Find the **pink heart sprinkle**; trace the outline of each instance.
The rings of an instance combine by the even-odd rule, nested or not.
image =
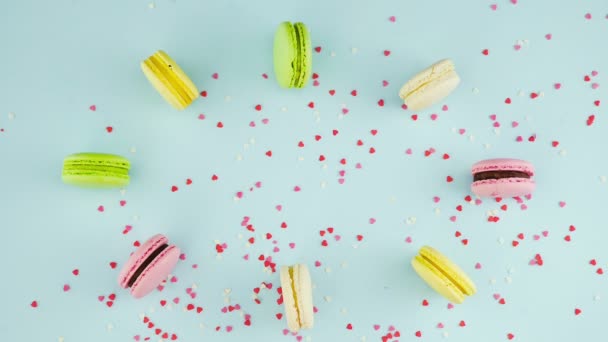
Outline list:
[[[533,234],[533,239],[536,241],[540,240],[540,235],[536,234],[534,236]]]
[[[349,111],[348,108],[343,108],[342,111],[342,112],[345,116]]]
[[[281,210],[282,212],[282,207],[283,209],[282,205],[277,205],[276,204],[275,209],[280,212]]]
[[[535,259],[531,259],[529,263],[529,265],[530,265],[532,266],[537,264],[537,261]]]
[[[341,236],[339,235],[335,235],[334,238],[336,241],[340,241],[341,240]]]
[[[591,87],[593,90],[594,88],[594,90],[599,88],[599,83],[593,83]]]
[[[218,73],[213,73],[212,76],[213,79],[218,79],[219,77]]]
[[[179,280],[178,279],[176,276],[172,276],[174,277],[171,277],[170,281],[171,283],[175,283]]]
[[[343,177],[345,176],[346,171],[344,170],[340,170],[339,173],[340,176]]]
[[[135,335],[134,338],[135,341],[140,341],[140,335]]]
[[[181,253],[179,257],[179,259],[183,261],[184,260],[186,260],[186,255],[185,253]]]
[[[242,199],[243,195],[243,192],[240,191],[236,193],[236,197],[239,199]]]
[[[103,302],[105,298],[105,296],[98,296],[98,300],[99,302]]]
[[[104,210],[105,210],[103,205],[101,205],[96,209],[100,212],[104,212]]]
[[[396,328],[392,325],[391,324],[388,328],[388,331],[391,332],[396,330]]]
[[[408,243],[412,243],[412,239],[409,235],[407,238],[406,236],[405,242]]]
[[[199,114],[198,117],[199,120],[204,120],[206,118],[204,114]]]
[[[518,51],[521,49],[521,45],[517,44],[515,44],[514,47],[515,50]]]
[[[466,131],[466,130],[461,128],[460,130],[459,128],[459,133],[460,135],[464,135]]]
[[[443,105],[442,107],[442,111],[448,111],[448,109],[449,109],[447,105]]]
[[[495,114],[493,114],[489,116],[492,121],[495,121],[497,119],[497,115]]]
[[[394,23],[395,21],[396,23],[396,17],[394,16],[390,16],[389,19],[389,21]]]
[[[231,326],[227,326],[226,329],[227,332],[231,332],[233,329],[233,327]]]
[[[377,324],[375,324],[374,326],[373,324],[373,329],[377,331],[379,330],[381,326]]]
[[[523,140],[522,136],[517,136],[516,141],[518,142],[522,142]]]
[[[255,187],[257,188],[261,188],[262,184],[259,180],[258,182],[255,183]]]
[[[511,125],[512,125],[513,128],[518,127],[519,123],[517,121],[513,121]]]
[[[273,249],[273,252],[276,253],[280,251],[280,249],[279,248],[275,246]]]
[[[431,114],[430,119],[431,117],[431,120],[435,121],[438,117],[438,115],[436,114]]]
[[[454,308],[454,305],[452,303],[448,303],[447,308],[450,310]]]
[[[321,262],[319,261],[315,261],[315,267],[320,267],[321,266]]]
[[[254,121],[251,121],[249,124],[250,127],[255,127],[256,125]]]
[[[585,15],[585,19],[589,20],[592,19],[592,15],[590,13],[586,13]]]
[[[440,198],[436,196],[434,196],[433,199],[434,203],[438,203],[440,202]]]
[[[545,37],[547,40],[551,40],[552,38],[552,34],[548,33],[550,34],[546,34]]]
[[[494,11],[496,11],[498,7],[497,4],[493,4],[489,7]]]
[[[439,329],[443,329],[444,328],[444,324],[440,322],[440,323],[437,324],[437,328]]]
[[[65,284],[63,287],[63,291],[66,292],[70,290],[71,288],[69,284]]]
[[[555,89],[558,90],[560,89],[562,85],[560,84],[562,83],[555,83],[554,86]]]
[[[544,237],[548,237],[549,233],[548,231],[543,231],[542,234]]]
[[[122,200],[119,202],[120,206],[125,206],[126,205],[126,201],[124,200]]]
[[[482,267],[482,266],[479,262],[475,264],[475,269],[481,269]]]
[[[302,336],[296,336],[296,340],[299,342],[301,342],[303,338]]]
[[[406,154],[411,155],[412,154],[412,150],[413,149],[409,148],[405,151]]]
[[[599,74],[598,71],[594,70],[591,72],[592,77],[593,76],[594,77],[598,75]]]
[[[289,243],[289,247],[292,249],[294,249],[296,245],[294,244],[296,243],[291,242],[293,243]]]
[[[355,169],[361,169],[362,168],[362,164],[361,163],[357,163],[355,167],[357,168]]]
[[[451,216],[450,219],[450,221],[455,222],[456,222],[457,218],[456,216]]]
[[[187,288],[186,291],[187,294],[191,294],[192,292],[192,288]]]
[[[179,297],[175,297],[172,301],[176,304],[179,304],[180,300]]]
[[[370,218],[369,221],[370,224],[374,224],[376,221],[376,219],[374,218]]]
[[[264,118],[263,120],[262,118],[262,122],[265,126],[266,125],[269,123],[269,119],[268,118]]]
[[[301,190],[302,189],[298,186],[295,186],[294,189],[295,192],[300,192]]]
[[[345,179],[343,178],[339,178],[338,181],[339,184],[342,185],[345,183]]]
[[[500,294],[496,293],[494,295],[493,293],[493,297],[496,301],[497,300],[501,298]]]
[[[526,204],[523,204],[520,206],[521,210],[526,210],[528,208]]]
[[[247,254],[243,256],[244,261],[245,260],[249,260],[249,254]]]
[[[559,204],[560,207],[562,208],[566,206],[566,202],[560,201]]]
[[[480,205],[482,202],[483,201],[479,199],[475,199],[475,203],[476,205]]]
[[[408,108],[409,107],[405,104],[402,104],[401,107],[403,110],[407,110]]]
[[[385,80],[383,80],[382,83],[383,87],[387,87],[389,84],[389,82]]]
[[[318,85],[319,87],[320,83],[318,80],[314,80],[313,82],[313,86],[317,87]]]
[[[517,4],[517,0],[510,0],[513,5]]]
[[[496,122],[493,123],[493,127],[497,128],[500,127],[500,123],[496,121]]]
[[[288,335],[289,334],[289,330],[287,329],[283,329],[283,333],[284,335]]]
[[[92,111],[96,111],[96,105],[92,105],[88,108]]]
[[[194,299],[196,298],[197,294],[196,292],[192,292],[190,295],[191,298]]]

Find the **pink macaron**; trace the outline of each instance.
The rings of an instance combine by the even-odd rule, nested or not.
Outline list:
[[[123,288],[130,288],[131,293],[135,298],[139,298],[143,297],[151,292],[165,280],[174,268],[179,258],[181,252],[179,248],[168,243],[168,239],[161,234],[157,234],[149,239],[134,252],[123,267],[119,275],[118,280],[119,285]]]
[[[534,175],[534,166],[530,163],[526,161],[515,159],[491,159],[478,162],[472,166],[473,182],[470,188],[474,194],[484,197],[513,197],[531,194],[534,190],[536,185],[532,178]]]

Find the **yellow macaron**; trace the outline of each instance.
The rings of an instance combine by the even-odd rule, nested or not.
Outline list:
[[[168,54],[160,50],[141,63],[142,70],[150,82],[154,87],[163,97],[168,102],[175,108],[179,110],[183,110],[193,102],[198,96],[198,91],[195,85],[174,60]]]
[[[466,296],[470,296],[476,293],[476,287],[472,280],[455,264],[438,251],[428,246],[423,246],[417,255],[412,259],[411,263],[414,269],[423,280],[432,288],[451,302],[458,304],[462,303]]]

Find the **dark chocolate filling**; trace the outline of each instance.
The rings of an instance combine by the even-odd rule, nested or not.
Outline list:
[[[168,244],[165,244],[161,246],[146,258],[144,262],[140,265],[128,282],[127,287],[131,287],[146,268],[146,267],[150,265],[158,255],[168,247]]]
[[[492,179],[515,178],[524,178],[528,179],[531,177],[528,173],[520,171],[487,171],[483,172],[477,173],[474,176],[474,181],[480,181]]]

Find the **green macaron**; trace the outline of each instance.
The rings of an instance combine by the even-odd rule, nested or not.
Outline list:
[[[312,70],[312,49],[309,32],[304,24],[299,22],[293,24],[289,22],[283,22],[278,27],[275,34],[273,56],[274,54],[274,67],[277,80],[280,86],[284,88],[303,88],[307,83],[310,78]]]
[[[130,163],[128,159],[117,155],[97,153],[80,153],[67,156],[64,160],[62,174],[62,179],[64,183],[78,186],[94,188],[104,188],[123,187],[128,185],[130,180],[129,175]]]

